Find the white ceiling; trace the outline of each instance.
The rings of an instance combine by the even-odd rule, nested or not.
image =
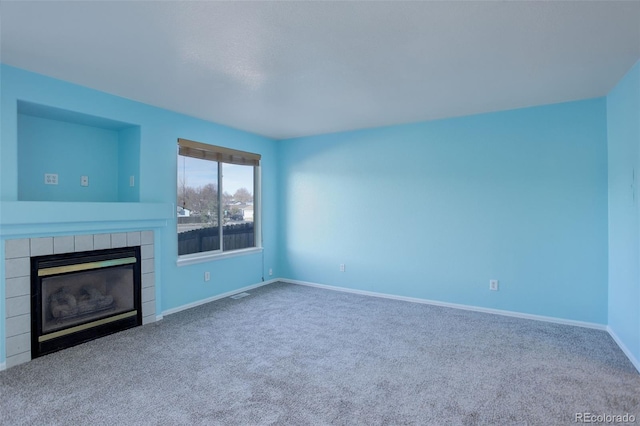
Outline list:
[[[278,139],[448,117],[604,96],[640,57],[640,2],[479,2],[192,2],[0,1],[1,62],[121,96]]]

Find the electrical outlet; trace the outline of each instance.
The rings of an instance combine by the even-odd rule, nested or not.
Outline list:
[[[345,272],[345,264],[340,264],[339,269],[340,267],[340,272]]]
[[[490,280],[490,290],[494,291],[498,291],[498,284],[499,284],[498,280]]]
[[[88,176],[81,176],[81,186],[85,186],[85,187],[89,186],[89,181]]]
[[[268,272],[269,276],[272,276],[273,274],[273,270],[270,268]]]
[[[135,176],[131,175],[133,176],[130,176],[129,183],[130,187],[134,187],[135,185]]]
[[[48,173],[44,175],[44,183],[48,185],[58,185],[58,174],[52,174]]]
[[[204,273],[204,281],[210,281],[210,271],[209,273],[208,271]]]

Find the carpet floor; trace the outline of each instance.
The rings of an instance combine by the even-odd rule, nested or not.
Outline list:
[[[79,425],[149,424],[222,425],[392,425],[519,424],[542,425],[575,424],[575,413],[622,415],[629,412],[640,424],[640,375],[607,333],[603,331],[364,296],[276,282],[249,292],[250,296],[236,300],[227,298],[168,316],[158,323],[132,329],[33,360],[0,373],[0,424]]]

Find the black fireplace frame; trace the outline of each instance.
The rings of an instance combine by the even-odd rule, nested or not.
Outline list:
[[[141,278],[141,261],[140,246],[98,250],[32,257],[31,262],[31,357],[35,358],[137,326],[142,325]],[[126,257],[135,257],[136,262],[129,265],[133,267],[134,303],[135,314],[130,316],[58,337],[40,341],[40,337],[43,336],[42,323],[43,310],[41,293],[43,277],[38,276],[38,270],[45,268],[63,267],[80,263],[109,261]],[[93,322],[93,319],[73,325],[79,326]],[[55,275],[59,276],[76,273],[75,271],[64,273]],[[120,265],[104,267],[106,268],[116,268]]]

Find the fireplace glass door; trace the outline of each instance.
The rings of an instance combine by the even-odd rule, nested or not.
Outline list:
[[[48,277],[42,278],[42,305],[45,309],[42,318],[42,334],[46,335],[54,331],[72,327],[82,323],[116,315],[126,312],[134,313],[134,304],[133,267],[123,267],[121,268],[101,268],[89,271],[71,273],[67,275]]]

